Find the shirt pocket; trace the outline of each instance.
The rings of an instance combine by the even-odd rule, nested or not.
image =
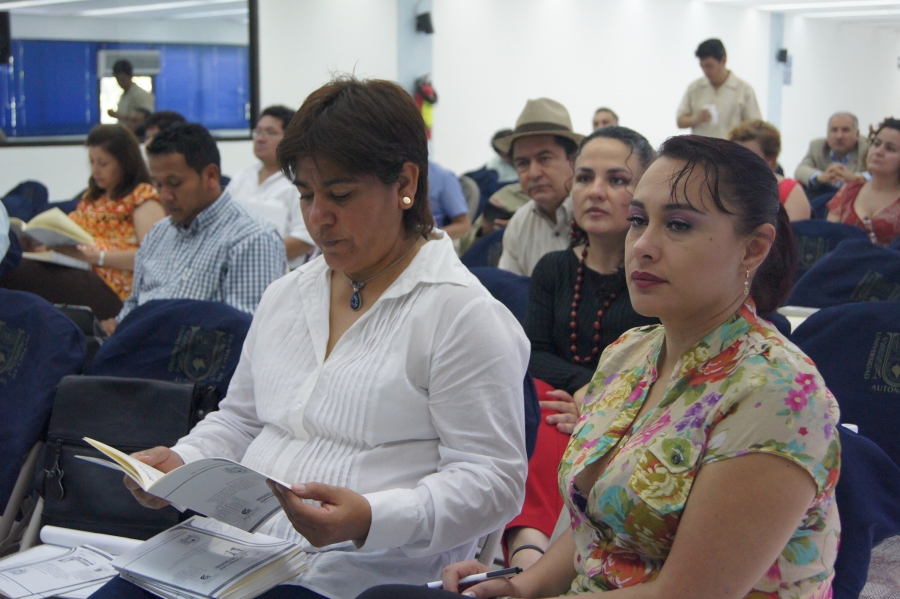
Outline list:
[[[633,472],[628,481],[629,486],[646,505],[662,514],[669,514],[683,509],[688,497],[702,452],[702,444],[689,439],[661,437],[653,440],[650,446],[644,449]]]

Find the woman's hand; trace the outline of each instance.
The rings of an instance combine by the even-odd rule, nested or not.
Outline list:
[[[460,589],[459,580],[467,576],[492,571],[490,567],[473,560],[469,560],[449,565],[442,572],[443,590],[454,593],[459,593],[481,599],[503,596],[518,596],[510,580],[506,578],[497,578],[466,588]]]
[[[184,465],[182,458],[167,447],[160,446],[131,454],[136,459],[165,473]],[[146,492],[130,477],[125,476],[124,481],[126,486],[141,505],[155,509],[161,508],[171,503],[165,500]]]
[[[539,402],[541,407],[553,410],[559,413],[547,417],[546,422],[552,425],[556,425],[558,431],[564,434],[571,435],[574,429],[575,424],[580,416],[581,404],[579,399],[583,400],[584,394],[578,395],[583,389],[578,390],[574,397],[563,390],[556,389],[547,393],[547,395],[556,398],[556,401],[543,401]]]
[[[266,482],[277,497],[294,528],[314,546],[319,547],[346,541],[365,542],[368,535],[372,519],[371,507],[365,497],[346,488],[317,483],[293,484],[289,490],[272,481]],[[319,501],[320,505],[305,504],[304,499]]]

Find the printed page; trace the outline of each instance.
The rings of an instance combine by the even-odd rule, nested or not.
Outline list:
[[[57,556],[0,568],[0,593],[15,599],[35,597],[50,597],[79,589],[113,577],[118,572],[110,565],[114,557],[97,549],[86,546],[67,550],[62,554]]]
[[[26,259],[60,265],[83,270],[90,270],[91,266],[88,262],[51,250],[39,252],[23,252],[22,257]]]
[[[223,458],[207,458],[180,467],[168,473],[147,490],[153,494],[245,531],[255,531],[262,522],[281,509],[279,502],[266,483],[268,477],[230,460]],[[288,484],[275,480],[279,484],[289,488]]]
[[[142,540],[58,527],[48,525],[41,528],[40,538],[43,543],[63,547],[76,547],[86,545],[99,549],[111,555],[120,555],[140,545]]]
[[[48,245],[70,245],[85,244],[90,245],[94,243],[93,237],[58,208],[52,208],[33,217],[25,227],[26,234],[40,241],[42,236],[46,233],[53,233],[63,238],[63,242],[52,243],[44,242]]]
[[[136,481],[144,490],[148,490],[153,483],[161,479],[165,474],[158,470],[116,449],[101,442],[85,437],[84,440],[95,448],[111,458],[119,465],[119,469]],[[97,463],[101,461],[87,456],[77,456],[83,459]]]
[[[208,526],[204,518],[195,517],[152,538],[134,550],[116,558],[113,562],[114,567],[132,580],[144,579],[169,587],[175,587],[193,594],[209,597],[223,593],[242,579],[261,569],[301,553],[299,547],[295,544],[265,535],[252,535],[249,541],[247,535],[236,533],[231,535],[225,527],[221,533],[215,530],[218,525]],[[305,564],[300,563],[289,575],[299,574]],[[281,581],[270,581],[274,585]]]

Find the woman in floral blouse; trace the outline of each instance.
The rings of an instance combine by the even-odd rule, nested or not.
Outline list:
[[[764,161],[732,142],[693,135],[668,139],[636,189],[631,205],[632,227],[626,239],[626,271],[631,300],[638,313],[659,318],[662,324],[630,330],[604,351],[559,471],[559,482],[571,519],[571,526],[530,569],[513,579],[496,579],[465,589],[472,597],[551,597],[566,594],[598,594],[611,598],[829,598],[840,528],[834,493],[840,466],[837,405],[811,361],[755,312],[773,310],[787,294],[795,252],[786,213],[779,205],[777,183]],[[455,592],[459,578],[484,569],[473,561],[447,567],[443,587]]]
[[[86,271],[28,260],[23,261],[9,286],[38,294],[52,302],[90,306],[100,320],[113,318],[121,308],[123,300],[131,294],[135,254],[143,237],[165,214],[141,154],[138,140],[130,130],[118,125],[98,125],[90,131],[87,140],[91,171],[88,188],[70,218],[94,237],[93,246],[60,246],[51,249],[90,263],[92,270]]]

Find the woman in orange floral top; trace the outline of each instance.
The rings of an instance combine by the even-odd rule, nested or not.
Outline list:
[[[502,596],[534,598],[575,594],[614,599],[830,599],[840,527],[834,492],[839,472],[838,407],[813,363],[755,312],[774,310],[788,294],[796,253],[786,212],[779,203],[776,177],[761,158],[732,142],[694,135],[668,139],[636,188],[630,208],[631,228],[626,239],[626,272],[631,301],[638,314],[658,317],[662,324],[632,329],[604,350],[585,399],[584,409],[559,467],[559,486],[572,524],[533,566],[513,579],[494,579],[464,590],[478,599]],[[444,569],[444,590],[457,592],[459,578],[486,569],[475,562],[463,562]],[[381,587],[366,592],[366,599],[423,596]]]
[[[95,238],[95,244],[90,247],[81,247],[76,251],[62,250],[94,265],[94,270],[113,291],[123,300],[131,294],[135,253],[142,239],[154,224],[165,216],[156,190],[150,183],[150,176],[141,154],[138,139],[127,129],[118,125],[97,125],[88,135],[87,142],[92,173],[87,190],[76,208],[69,216]]]
[[[94,246],[65,246],[52,249],[92,264],[93,273],[24,259],[14,278],[18,288],[38,294],[55,303],[89,305],[100,320],[114,317],[121,308],[121,302],[131,294],[135,253],[142,239],[155,223],[165,216],[141,153],[138,140],[130,130],[118,125],[98,125],[92,129],[87,138],[91,171],[88,188],[70,218],[94,237]]]

